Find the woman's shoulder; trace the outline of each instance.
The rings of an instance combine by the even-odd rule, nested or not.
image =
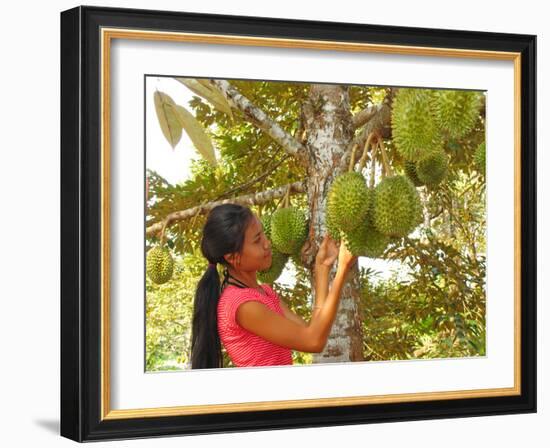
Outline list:
[[[246,301],[257,301],[269,306],[276,304],[279,300],[278,296],[269,284],[261,284],[262,292],[255,288],[243,288],[233,285],[226,285],[220,296],[218,308],[233,308]]]
[[[218,306],[222,308],[232,307],[245,301],[252,300],[263,302],[268,298],[269,294],[267,290],[265,295],[253,288],[243,288],[233,285],[226,285],[222,292],[220,296]]]
[[[227,285],[222,292],[218,305],[218,312],[221,317],[235,325],[236,323],[236,313],[239,306],[245,302],[250,301],[257,301],[271,308],[273,305],[273,294],[271,289],[262,285],[261,286],[265,293],[265,294],[254,288],[243,288],[233,285]]]
[[[269,284],[264,283],[259,285],[263,289],[264,293],[255,288],[245,288],[229,284],[225,286],[222,292],[221,297],[233,298],[234,297],[239,297],[243,295],[256,295],[261,297],[265,297],[269,295],[277,295]]]

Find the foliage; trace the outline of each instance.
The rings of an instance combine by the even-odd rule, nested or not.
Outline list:
[[[402,247],[396,248],[395,257],[403,259],[410,268],[410,279],[397,281],[394,277],[374,283],[377,273],[362,271],[362,297],[364,344],[364,355],[366,360],[375,360],[477,356],[485,356],[485,296],[483,288],[485,273],[485,263],[483,258],[476,264],[465,258],[453,247],[430,236],[426,243],[421,243],[417,240],[406,241]]]

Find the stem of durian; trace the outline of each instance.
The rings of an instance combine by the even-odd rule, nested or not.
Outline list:
[[[195,226],[196,221],[200,213],[200,211],[202,207],[200,207],[197,211],[193,218],[191,222],[191,228],[194,228]],[[203,206],[208,203],[208,199],[206,199],[202,202],[201,206]]]
[[[160,246],[163,247],[165,243],[166,237],[166,229],[173,223],[174,219],[170,217],[170,214],[168,217],[164,219],[161,230],[160,230],[159,234]],[[197,217],[200,212],[201,207],[199,209],[193,218],[193,220],[190,226],[194,226]],[[203,205],[207,203],[206,199],[203,203]]]
[[[373,138],[376,138],[376,134],[373,130],[368,136],[364,147],[362,156],[360,160],[359,171],[361,172],[365,165],[369,146],[371,146],[371,142]]]
[[[371,155],[371,169],[369,182],[369,186],[370,188],[374,188],[375,180],[376,160],[376,156],[378,148],[378,141],[377,143],[373,148]]]
[[[160,232],[160,244],[159,242],[160,247],[163,247],[165,240],[165,232],[168,222],[166,219],[163,223],[163,226]]]
[[[282,196],[279,200],[278,205],[277,203],[276,209],[282,208],[284,204],[286,198],[286,194]]]
[[[289,207],[290,205],[290,188],[291,190],[290,184],[287,189],[286,197],[285,202],[285,207]]]
[[[355,163],[355,156],[358,145],[356,144],[354,144],[352,151],[349,165],[348,170],[349,172],[353,171],[353,170]]]
[[[384,168],[386,175],[392,176],[394,174],[388,160],[387,155],[383,141],[381,137],[378,140],[378,145],[381,151]]]

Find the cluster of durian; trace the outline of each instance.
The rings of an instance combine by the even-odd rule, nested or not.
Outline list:
[[[440,183],[446,176],[448,169],[448,158],[444,150],[444,135],[455,139],[462,137],[472,130],[477,119],[482,101],[482,93],[472,91],[438,90],[426,89],[404,88],[396,93],[393,104],[391,120],[393,140],[397,151],[404,159],[404,168],[406,174],[415,186],[427,185],[434,186]]]
[[[172,277],[174,266],[174,261],[168,248],[166,247],[156,246],[147,251],[146,264],[146,271],[149,278],[156,284],[162,284],[168,282]]]
[[[473,91],[441,90],[410,88],[402,88],[396,93],[393,103],[391,120],[393,140],[397,150],[406,160],[417,161],[428,153],[442,149],[443,145],[442,132],[455,139],[462,137],[471,131],[476,121],[482,101],[482,93]]]
[[[362,174],[354,171],[350,171],[337,177],[332,184],[327,196],[326,219],[327,230],[331,237],[337,241],[342,241],[353,255],[377,258],[381,256],[392,238],[407,236],[422,220],[422,211],[420,199],[415,187],[410,179],[403,175],[395,175],[383,178],[373,189],[368,187]]]
[[[290,207],[278,208],[272,215],[266,214],[262,215],[260,219],[262,223],[265,235],[272,242],[272,262],[271,267],[267,270],[258,272],[257,277],[263,283],[274,283],[283,271],[290,257],[297,264],[300,259],[300,251],[306,240],[308,234],[309,220],[303,210],[297,207],[289,206]]]

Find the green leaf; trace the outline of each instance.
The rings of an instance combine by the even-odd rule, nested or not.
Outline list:
[[[212,164],[212,166],[217,166],[217,162],[214,149],[211,140],[202,126],[189,111],[188,111],[182,106],[176,104],[174,109],[179,120],[179,122],[190,138],[195,147],[205,160]]]
[[[154,101],[157,117],[163,134],[173,149],[174,149],[181,138],[182,132],[182,127],[178,116],[173,107],[175,103],[170,96],[157,90],[154,94]]]
[[[177,76],[176,80],[183,84],[196,94],[202,97],[212,104],[212,106],[221,112],[227,114],[233,122],[233,116],[231,107],[224,96],[206,80],[200,79],[181,78]]]

